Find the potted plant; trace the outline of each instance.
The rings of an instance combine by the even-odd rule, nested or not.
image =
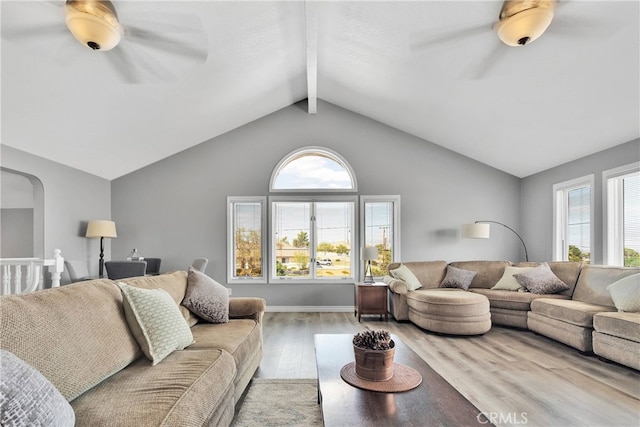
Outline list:
[[[371,381],[386,381],[392,378],[393,374],[393,359],[395,351],[395,344],[389,332],[384,330],[369,330],[355,334],[353,340],[355,360],[355,372],[357,376],[363,379]]]

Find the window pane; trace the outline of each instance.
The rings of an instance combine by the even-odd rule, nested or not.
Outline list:
[[[640,175],[637,174],[623,179],[623,208],[624,245],[624,266],[640,266]]]
[[[591,249],[590,235],[591,221],[590,205],[591,191],[590,187],[581,187],[568,191],[568,207],[567,242],[569,249],[569,261],[582,261],[589,262]]]
[[[385,275],[389,264],[393,258],[393,202],[366,202],[364,206],[365,229],[364,246],[377,246],[379,257],[377,261],[372,261],[372,271],[374,277],[380,277]]]
[[[235,203],[233,207],[234,247],[235,272],[234,277],[238,278],[247,277],[263,277],[262,244],[262,207],[261,203]]]
[[[316,228],[316,277],[321,278],[338,278],[353,277],[350,254],[352,241],[353,203],[347,202],[324,202],[315,204]]]
[[[311,204],[304,202],[275,202],[274,207],[274,216],[276,272],[276,276],[301,278],[310,276],[310,228]]]
[[[353,178],[348,169],[337,156],[325,151],[315,149],[313,150],[304,150],[296,154],[279,167],[275,175],[272,185],[272,189],[276,190],[289,189],[294,189],[298,190],[307,189],[324,189],[337,190],[354,189],[355,187]]]

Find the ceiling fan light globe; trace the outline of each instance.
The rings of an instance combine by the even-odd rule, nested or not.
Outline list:
[[[527,9],[509,17],[504,18],[497,23],[497,32],[500,39],[506,44],[510,46],[520,46],[531,43],[542,35],[550,25],[554,15],[552,9],[539,7],[537,8]]]
[[[114,48],[120,42],[124,35],[122,27],[115,17],[106,17],[103,15],[96,15],[78,10],[72,7],[68,7],[66,17],[66,25],[75,38],[83,45],[94,50],[108,51]]]

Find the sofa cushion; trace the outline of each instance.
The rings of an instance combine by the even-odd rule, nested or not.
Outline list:
[[[184,306],[180,305],[185,296],[187,287],[187,272],[183,271],[176,271],[174,272],[159,275],[122,279],[118,281],[129,285],[145,289],[163,289],[169,293],[179,307],[182,314],[191,327],[198,322],[198,318]]]
[[[515,274],[514,278],[528,290],[529,292],[537,294],[553,294],[568,290],[569,286],[560,280],[551,270],[547,263],[544,263],[539,266],[525,272]]]
[[[452,266],[448,266],[446,275],[440,285],[441,288],[459,288],[464,290],[468,290],[470,286],[473,279],[477,273],[477,272],[469,270],[460,269]]]
[[[497,290],[516,291],[525,289],[523,285],[518,282],[514,276],[516,274],[517,274],[529,271],[536,267],[519,267],[507,266],[502,277],[500,279],[491,289]]]
[[[446,273],[446,269],[447,265],[446,261],[436,260],[438,261],[427,261],[405,262],[401,263],[405,266],[409,268],[421,284],[422,289],[427,289],[438,288]],[[391,263],[388,267],[388,271],[397,269],[401,264],[399,263]]]
[[[124,283],[118,283],[124,297],[124,308],[125,316],[133,334],[145,355],[156,365],[175,350],[181,350],[193,343],[193,337],[189,326],[169,293],[162,289],[143,289],[128,285]]]
[[[0,349],[0,426],[44,426],[73,427],[75,422],[75,413],[67,401],[53,385],[38,371],[10,352]]]
[[[489,299],[491,307],[514,310],[529,311],[531,302],[536,299],[542,298],[565,299],[569,299],[569,297],[565,295],[559,294],[541,295],[528,292],[518,292],[502,290],[488,289],[482,289],[478,288],[469,290],[474,293],[478,293],[484,295]]]
[[[640,312],[640,273],[623,278],[608,286],[607,289],[616,307],[619,311],[630,312]]]
[[[579,326],[589,328],[593,328],[593,316],[599,312],[615,311],[614,307],[604,306],[586,303],[580,301],[557,299],[539,298],[531,302],[531,311],[543,316]]]
[[[262,355],[262,329],[256,321],[251,319],[231,319],[228,323],[218,324],[199,323],[191,329],[196,342],[185,351],[219,348],[231,354],[234,359],[237,371],[236,382],[240,387],[240,391],[244,390],[245,384],[239,384],[243,379],[250,380],[258,366]]]
[[[618,312],[608,312],[606,313],[599,313],[594,316],[593,323],[594,329],[599,332],[605,334],[615,336],[640,343],[640,313]]]
[[[582,267],[582,262],[574,261],[552,261],[547,263],[551,269],[552,272],[562,281],[569,286],[569,289],[560,293],[560,294],[570,296],[572,295]],[[542,263],[536,262],[519,262],[512,265],[516,267],[535,267],[540,265]]]
[[[184,298],[182,304],[199,317],[211,323],[225,323],[229,321],[229,290],[205,274],[197,270],[190,267],[188,274],[188,283],[186,293]]]
[[[190,350],[174,352],[159,364],[153,367],[146,358],[142,358],[71,402],[75,411],[78,426],[176,426],[229,425],[233,416],[233,381],[236,371],[234,360],[229,354],[221,350]]]
[[[512,264],[508,261],[460,261],[458,262],[452,262],[448,265],[466,270],[476,271],[477,273],[473,279],[470,286],[472,288],[491,288],[498,282],[504,273],[505,268]]]
[[[413,272],[404,264],[400,264],[397,269],[389,270],[390,274],[394,277],[405,282],[409,291],[421,288],[422,285]]]
[[[138,345],[129,328],[124,315],[121,290],[109,279],[98,279],[25,294],[2,296],[0,300],[0,329],[2,333],[2,348],[11,352],[43,374],[62,394],[67,400],[71,400],[131,363],[142,354]]]
[[[577,282],[572,299],[598,305],[614,307],[615,305],[607,289],[608,286],[625,277],[635,274],[640,273],[640,268],[584,265]]]

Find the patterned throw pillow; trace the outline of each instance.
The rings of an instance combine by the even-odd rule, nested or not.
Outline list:
[[[199,317],[210,323],[227,323],[229,320],[229,290],[205,274],[192,268],[189,268],[186,294],[181,304]]]
[[[638,273],[621,279],[608,286],[607,289],[610,294],[615,306],[619,311],[630,312],[640,312],[640,273]]]
[[[468,290],[473,279],[478,272],[462,269],[451,266],[447,266],[447,272],[445,277],[439,286],[442,288],[460,288],[466,290]]]
[[[130,329],[145,355],[156,365],[175,350],[181,350],[194,343],[193,336],[188,324],[180,312],[178,306],[168,292],[162,289],[144,289],[131,286],[121,282],[117,284],[123,293],[125,315]]]
[[[390,270],[390,274],[394,277],[405,282],[409,291],[415,290],[421,288],[422,285],[412,271],[408,267],[401,263],[398,269]]]
[[[503,275],[501,278],[491,289],[497,290],[501,290],[516,291],[525,290],[524,286],[519,283],[514,276],[516,274],[523,273],[531,270],[536,267],[519,267],[507,266]]]
[[[0,349],[0,426],[42,426],[73,427],[75,423],[75,415],[71,406],[57,389],[37,370],[10,352]]]
[[[515,274],[514,278],[531,293],[538,294],[555,294],[569,289],[570,287],[557,277],[551,270],[548,264],[546,262],[526,272]]]

